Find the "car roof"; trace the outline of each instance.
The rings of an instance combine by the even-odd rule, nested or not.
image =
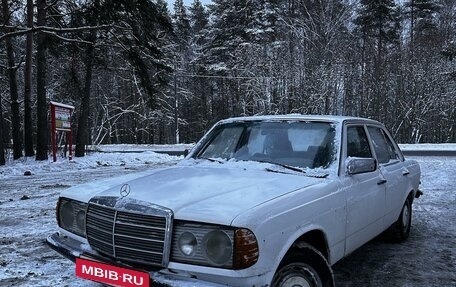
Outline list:
[[[277,120],[282,121],[320,121],[337,123],[350,122],[358,122],[376,124],[382,124],[377,121],[370,119],[366,118],[345,116],[323,115],[313,115],[291,114],[284,115],[265,115],[257,116],[239,117],[235,117],[227,119],[220,121],[220,123],[240,122],[245,121],[273,121]]]

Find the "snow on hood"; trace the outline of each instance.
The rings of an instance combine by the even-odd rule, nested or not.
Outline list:
[[[300,175],[270,172],[262,168],[234,168],[215,163],[211,165],[179,166],[156,170],[150,174],[143,173],[75,187],[63,192],[61,196],[69,197],[88,202],[92,196],[109,196],[120,197],[120,189],[123,184],[128,183],[132,192],[123,200],[140,200],[171,209],[176,219],[208,222],[229,225],[234,218],[243,212],[258,205],[292,191],[322,182],[324,179],[313,178]]]

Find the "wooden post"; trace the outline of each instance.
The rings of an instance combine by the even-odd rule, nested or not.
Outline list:
[[[56,162],[57,158],[56,156],[57,152],[57,148],[56,137],[57,136],[56,129],[55,109],[55,105],[52,103],[50,103],[51,113],[51,142],[52,146],[53,162]]]

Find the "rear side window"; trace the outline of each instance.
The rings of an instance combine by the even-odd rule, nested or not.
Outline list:
[[[379,163],[388,163],[392,159],[398,159],[398,155],[395,149],[393,144],[385,134],[381,128],[375,127],[368,127],[368,129],[374,148]]]
[[[390,159],[394,159],[401,160],[400,152],[398,151],[396,147],[393,143],[391,139],[383,129],[382,132],[384,136],[388,146],[390,155]]]
[[[349,126],[347,129],[347,157],[371,158],[372,156],[365,130],[363,126]]]

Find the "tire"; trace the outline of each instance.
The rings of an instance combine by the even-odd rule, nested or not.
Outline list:
[[[403,206],[399,217],[395,223],[388,229],[387,233],[389,238],[392,242],[399,243],[405,241],[409,237],[411,226],[412,210],[412,206],[411,202],[409,198],[407,198]]]
[[[326,259],[318,250],[307,244],[299,244],[298,248],[292,250],[289,255],[286,256],[280,265],[273,278],[271,285],[271,287],[334,287],[334,280],[332,270]]]

